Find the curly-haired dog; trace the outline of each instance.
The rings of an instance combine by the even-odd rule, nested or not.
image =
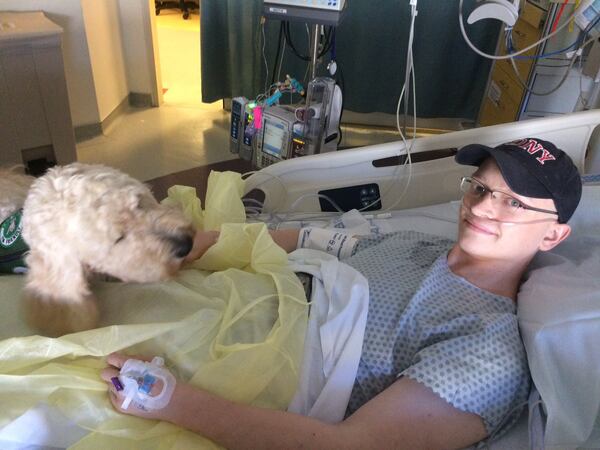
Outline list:
[[[194,231],[190,223],[179,210],[159,204],[144,184],[117,170],[104,166],[75,163],[62,167],[52,168],[42,177],[31,182],[23,207],[23,236],[29,247],[26,262],[28,269],[24,298],[26,318],[31,325],[49,335],[57,335],[93,328],[98,323],[98,307],[87,283],[90,273],[103,273],[127,282],[151,282],[167,279],[177,271],[192,247]]]
[[[17,167],[10,169],[0,169],[0,223],[2,222],[16,211],[22,208],[30,186],[34,179],[33,177],[27,176],[21,173],[17,172]]]

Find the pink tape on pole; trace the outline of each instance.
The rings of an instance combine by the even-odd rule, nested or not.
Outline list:
[[[254,121],[253,119],[254,128],[258,130],[262,128],[262,107],[258,106],[253,109]]]

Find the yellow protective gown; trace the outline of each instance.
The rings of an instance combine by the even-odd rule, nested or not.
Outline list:
[[[98,375],[105,365],[104,357],[112,352],[163,356],[168,367],[181,379],[234,401],[269,408],[285,409],[295,392],[303,348],[308,306],[301,283],[287,265],[287,254],[273,242],[264,224],[246,224],[242,202],[243,182],[239,174],[213,172],[210,176],[204,212],[192,188],[177,186],[170,189],[167,202],[181,205],[198,228],[222,230],[218,242],[190,268],[181,271],[176,279],[168,282],[144,285],[113,282],[98,282],[92,287],[101,304],[102,326],[96,329],[55,338],[28,335],[25,323],[11,336],[0,341],[0,429],[40,402],[49,404],[91,432],[70,448],[75,449],[178,449],[217,448],[212,442],[170,424],[123,415],[113,409],[108,399],[106,385]],[[23,280],[15,275],[0,278],[0,308],[9,303],[7,310],[13,314]],[[12,317],[12,329],[20,318]]]

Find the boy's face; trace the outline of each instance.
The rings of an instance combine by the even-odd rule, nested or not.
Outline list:
[[[558,224],[556,216],[531,210],[520,210],[518,215],[512,223],[500,222],[500,203],[488,193],[481,198],[463,202],[459,217],[459,227],[458,244],[461,249],[472,256],[482,259],[498,259],[520,261],[529,260],[539,250],[548,250],[552,248],[568,235],[569,226]],[[553,199],[530,198],[516,194],[508,187],[496,163],[493,158],[488,158],[484,162],[472,176],[493,191],[500,191],[510,195],[529,206],[548,210],[556,211]]]

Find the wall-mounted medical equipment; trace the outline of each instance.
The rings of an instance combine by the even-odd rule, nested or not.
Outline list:
[[[230,137],[230,152],[235,154],[239,153],[241,137],[243,136],[244,126],[244,118],[246,106],[248,103],[248,99],[244,97],[236,97],[232,99],[231,108]]]
[[[483,19],[496,19],[501,21],[510,26],[514,26],[518,18],[519,12],[519,6],[520,0],[489,0],[482,2],[472,11],[467,20],[468,25]]]
[[[346,0],[270,0],[263,3],[263,14],[268,18],[289,21],[298,21],[310,24],[329,25],[338,25],[342,18],[342,15],[345,10],[346,4]]]
[[[347,4],[346,0],[268,0],[263,3],[263,14],[265,18],[286,21],[292,21],[305,23],[311,26],[311,42],[313,42],[321,32],[322,26],[337,26],[342,20],[346,10]]]
[[[600,14],[600,0],[584,0],[579,7],[575,17],[575,21],[582,30],[586,30],[590,36],[595,37],[600,34],[600,23],[596,20]],[[588,31],[587,29],[590,24],[593,24]],[[594,25],[593,22],[597,22]]]
[[[264,3],[273,6],[277,6],[281,7],[290,6],[302,7],[310,9],[323,9],[330,10],[339,11],[343,10],[346,2],[345,0],[270,0]]]

